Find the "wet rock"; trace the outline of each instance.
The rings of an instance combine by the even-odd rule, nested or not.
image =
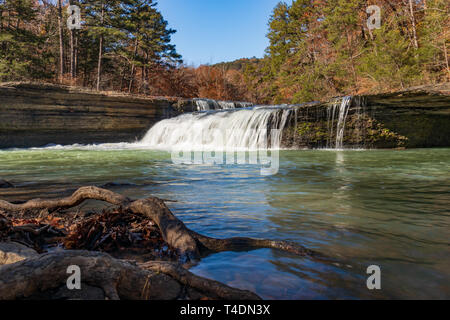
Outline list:
[[[285,128],[281,143],[284,148],[300,149],[305,148],[336,148],[338,127],[343,125],[340,138],[345,148],[415,148],[446,147],[450,146],[450,82],[437,85],[417,87],[391,93],[385,93],[370,95],[353,96],[348,106],[343,107],[340,100],[336,100],[320,103],[300,105],[296,107]]]
[[[136,186],[135,184],[127,183],[109,182],[108,183],[101,185],[100,188],[105,188],[105,189],[109,188],[120,187],[125,187]]]
[[[39,254],[34,250],[21,244],[12,242],[0,242],[0,266],[3,265],[11,264],[30,258],[34,257]]]
[[[0,109],[2,113],[0,119],[0,148],[29,147],[38,147],[53,144],[59,145],[76,144],[89,144],[113,142],[133,142],[142,137],[152,125],[161,120],[176,115],[177,111],[172,107],[173,101],[165,98],[157,98],[108,92],[97,92],[79,88],[48,84],[30,83],[1,83],[0,88]]]

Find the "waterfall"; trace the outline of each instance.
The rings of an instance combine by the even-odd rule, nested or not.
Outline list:
[[[223,110],[224,110],[240,108],[245,108],[253,106],[253,104],[248,102],[241,102],[221,101],[209,99],[201,99],[197,98],[192,100],[197,108],[197,111]]]
[[[343,149],[343,145],[344,135],[346,122],[352,99],[351,95],[346,97],[340,98],[335,101],[332,106],[328,107],[327,112],[327,116],[328,120],[327,124],[328,128],[328,135],[327,148],[332,148],[331,142],[335,134],[335,140],[334,149]],[[337,118],[336,129],[335,124]]]
[[[176,149],[181,150],[225,150],[242,151],[266,149],[279,149],[283,130],[293,109],[267,106],[242,109],[235,109],[203,113],[194,113],[184,114],[177,117],[160,121],[151,128],[138,144],[155,149],[170,150]]]

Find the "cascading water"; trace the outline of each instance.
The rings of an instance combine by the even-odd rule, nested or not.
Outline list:
[[[327,120],[327,133],[323,134],[322,126],[324,117],[324,109],[322,103],[312,107],[300,105],[257,106],[244,108],[230,108],[226,110],[211,110],[205,107],[210,112],[197,112],[183,114],[177,117],[160,121],[152,127],[141,141],[133,143],[113,143],[97,145],[77,145],[67,146],[53,145],[46,148],[61,149],[81,148],[90,150],[99,149],[124,149],[129,148],[190,151],[251,151],[272,149],[279,150],[283,140],[283,146],[289,148],[302,148],[310,146],[331,149],[343,149],[346,124],[351,105],[353,105],[352,114],[356,113],[359,120],[361,111],[356,98],[352,104],[352,97],[344,97],[335,100],[329,107],[325,109]],[[308,135],[304,141],[302,141],[298,130],[285,130],[288,125],[297,128],[303,121],[308,129],[312,123],[319,123],[320,136],[326,136],[326,141],[319,141],[316,145],[310,144]],[[209,100],[209,103],[220,105],[218,101]],[[283,139],[284,130],[287,134],[287,138]],[[359,133],[363,131],[359,129]]]
[[[337,126],[336,137],[336,149],[342,149],[343,147],[343,142],[345,127],[345,125],[351,101],[351,97],[343,97],[342,100],[339,110],[339,117]]]
[[[265,149],[279,149],[282,133],[292,109],[275,107],[255,107],[250,109],[240,109],[214,112],[210,113],[196,113],[184,114],[180,116],[162,121],[153,126],[139,144],[146,147],[165,150],[224,150],[243,151]]]
[[[197,107],[197,111],[223,110],[233,109],[240,108],[245,108],[253,106],[253,104],[248,102],[241,102],[221,101],[209,99],[193,99],[193,101]]]
[[[209,99],[195,99],[193,100],[197,108],[197,111],[204,111],[220,109],[220,107],[217,101]]]
[[[331,142],[335,134],[335,140],[334,149],[343,149],[344,136],[346,121],[352,100],[351,96],[341,98],[337,99],[334,104],[327,109],[328,125],[328,137],[327,148],[332,148]],[[337,117],[336,132],[335,129],[335,121]]]

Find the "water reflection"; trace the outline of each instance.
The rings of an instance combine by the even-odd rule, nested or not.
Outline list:
[[[276,225],[279,232],[301,235],[300,241],[310,247],[315,246],[321,252],[336,256],[352,266],[351,272],[344,269],[337,273],[347,275],[346,281],[338,281],[327,274],[322,274],[321,279],[329,279],[346,293],[359,297],[364,297],[368,295],[366,288],[361,286],[361,280],[365,275],[365,268],[373,263],[382,266],[385,283],[383,291],[376,294],[385,298],[396,297],[429,297],[442,298],[449,295],[449,272],[445,264],[449,262],[448,241],[444,233],[448,231],[448,214],[435,214],[444,211],[450,202],[448,172],[437,170],[437,164],[427,157],[427,152],[423,151],[419,166],[410,167],[411,160],[417,161],[418,151],[402,154],[402,160],[397,153],[388,158],[390,152],[376,153],[358,152],[335,153],[335,161],[325,155],[321,158],[321,170],[306,170],[314,166],[316,156],[304,152],[301,156],[292,155],[298,159],[295,166],[285,167],[282,178],[283,184],[274,178],[266,195],[274,215],[268,218]],[[276,259],[277,265],[286,265],[283,259]],[[447,285],[445,291],[438,279],[442,279]],[[435,223],[425,224],[430,215]],[[445,255],[444,261],[438,259],[438,255]],[[397,162],[397,167],[391,167],[391,162]],[[421,172],[421,177],[416,176],[416,172]],[[286,266],[285,271],[293,273]],[[404,179],[407,171],[409,179]],[[286,164],[294,162],[282,161]],[[431,183],[436,179],[439,183]],[[291,205],[285,206],[288,201]]]

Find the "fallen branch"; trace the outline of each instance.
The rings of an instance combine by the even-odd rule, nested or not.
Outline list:
[[[245,291],[229,287],[219,282],[200,277],[193,274],[181,266],[167,262],[155,262],[148,262],[138,265],[141,267],[148,270],[159,273],[163,273],[170,276],[184,285],[205,294],[205,295],[215,299],[232,300],[258,300],[261,298],[249,291]]]
[[[20,212],[28,210],[38,210],[47,209],[51,211],[74,207],[89,199],[104,201],[115,205],[122,206],[125,210],[129,210],[137,214],[142,214],[154,221],[160,230],[164,240],[168,245],[177,250],[183,262],[199,260],[204,255],[216,252],[229,251],[238,251],[262,248],[269,248],[282,250],[303,256],[309,256],[314,258],[321,257],[318,253],[297,244],[283,241],[264,240],[247,238],[240,238],[218,239],[207,237],[199,234],[187,228],[184,223],[174,216],[163,200],[153,197],[141,200],[133,201],[123,196],[108,190],[95,187],[82,187],[76,191],[69,197],[53,200],[45,200],[39,199],[31,200],[23,204],[12,204],[6,201],[0,200],[0,209],[11,212]]]
[[[46,209],[49,211],[54,211],[60,209],[62,210],[74,207],[89,199],[104,201],[116,205],[127,205],[130,201],[128,198],[108,190],[95,187],[81,187],[70,196],[65,198],[53,200],[35,199],[22,204],[13,204],[3,200],[0,200],[0,209],[10,212],[18,212],[30,210],[39,210]]]
[[[212,252],[237,251],[246,251],[250,249],[256,249],[263,248],[276,249],[292,253],[301,256],[317,257],[318,258],[323,257],[319,253],[294,243],[285,241],[281,241],[262,239],[245,238],[241,237],[234,238],[220,239],[212,238],[204,236],[190,230],[189,229],[190,234],[202,244],[203,248],[201,251],[205,252],[206,250]]]
[[[250,292],[232,288],[214,281],[208,280],[194,275],[182,268],[167,264],[163,264],[157,269],[155,263],[147,271],[129,262],[115,259],[105,253],[82,251],[63,251],[55,253],[42,255],[19,262],[0,267],[0,300],[26,299],[62,288],[66,288],[66,282],[69,276],[66,269],[73,264],[81,268],[81,284],[102,289],[106,298],[114,300],[120,299],[131,300],[171,300],[184,298],[186,286],[201,293],[205,297],[209,298],[258,300],[258,296]]]

